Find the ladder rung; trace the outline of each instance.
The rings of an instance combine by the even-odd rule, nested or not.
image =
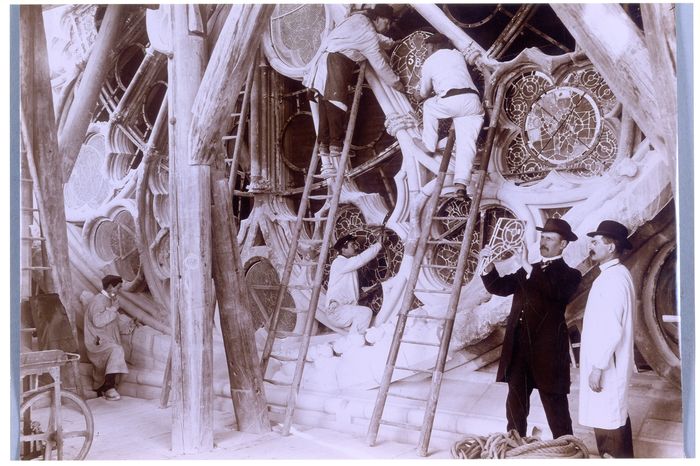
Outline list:
[[[396,427],[401,428],[410,429],[414,430],[419,431],[421,430],[421,426],[417,426],[409,424],[401,423],[390,421],[384,420],[380,420],[380,424]]]
[[[268,285],[252,285],[251,287],[256,290],[271,290],[275,291],[279,290],[280,286]]]
[[[431,370],[419,369],[406,367],[400,366],[395,366],[395,370],[404,370],[412,372],[421,373],[431,374],[434,372]]]
[[[284,406],[269,404],[268,405],[268,411],[276,411],[280,413],[282,413],[286,411],[286,407]]]
[[[315,266],[319,265],[318,262],[302,261],[297,261],[299,262],[294,262],[294,266],[295,265],[303,267],[308,267]]]
[[[402,338],[401,342],[407,344],[412,344],[417,345],[428,346],[439,347],[440,345],[439,343],[425,342],[418,341],[412,340],[403,340]]]
[[[313,286],[311,285],[289,285],[288,284],[287,289],[302,290],[308,290],[313,289]],[[278,288],[273,288],[276,289]]]
[[[406,317],[409,318],[425,319],[434,320],[445,321],[450,319],[447,317],[427,316],[417,315],[413,315],[407,314]]]
[[[275,332],[276,336],[281,336],[288,337],[292,336],[301,337],[304,335],[302,334],[288,331],[284,331],[280,330]]]
[[[46,241],[46,239],[47,238],[43,237],[24,236],[20,237],[21,240],[31,240],[42,241]]]
[[[429,269],[452,269],[452,270],[456,269],[456,266],[448,265],[440,265],[428,264],[424,264],[426,265],[421,265],[421,267]]]
[[[21,182],[30,183],[34,181],[30,178],[21,178],[20,180]]]
[[[235,139],[238,137],[235,135],[231,135],[227,136],[223,136],[221,139],[222,141],[226,141]]]
[[[436,245],[461,245],[463,241],[439,240],[429,240],[428,239],[427,244]]]
[[[294,313],[304,313],[308,312],[308,309],[304,309],[292,307],[285,307],[283,306],[279,309]]]
[[[263,378],[263,381],[274,385],[281,386],[290,386],[293,384],[286,382],[284,382],[272,379]]]
[[[415,401],[427,402],[428,400],[427,399],[414,396],[396,393],[388,392],[387,395],[399,398],[402,398]]]
[[[24,207],[19,210],[23,211],[27,211],[38,212],[39,210],[38,208],[34,208]]]
[[[447,217],[439,216],[441,217],[435,216],[437,217],[432,217],[433,220],[446,221],[467,221],[469,217],[455,217],[457,216],[451,217]]]
[[[317,217],[319,218],[313,217],[305,217],[301,220],[308,222],[311,222],[324,221],[328,219],[328,217]]]
[[[296,361],[297,359],[296,357],[280,355],[278,355],[271,353],[269,357],[276,360],[285,362]]]
[[[230,114],[230,117],[237,117],[241,115],[241,112],[235,112]]]
[[[331,198],[333,196],[326,194],[320,194],[318,195],[309,195],[308,197],[309,199],[318,200],[323,200]]]
[[[432,289],[414,289],[414,294],[420,292],[424,293],[445,294],[451,294],[453,290],[442,289],[444,290]]]
[[[53,269],[51,267],[41,266],[30,266],[28,267],[22,267],[22,270],[49,270]]]

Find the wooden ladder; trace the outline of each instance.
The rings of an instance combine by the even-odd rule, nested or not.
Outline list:
[[[263,352],[261,363],[264,381],[276,385],[289,386],[289,392],[285,408],[282,435],[289,435],[293,416],[316,315],[324,274],[324,265],[328,259],[331,237],[334,230],[342,185],[359,108],[359,102],[364,81],[366,61],[360,67],[343,147],[335,178],[327,180],[328,194],[314,196],[310,195],[318,163],[318,142],[314,147],[297,216],[293,234],[278,292],[275,308],[268,326],[269,331]],[[315,260],[301,260],[297,258],[301,233],[307,221],[316,223],[325,221],[322,237],[303,240],[312,245],[320,246],[319,258]],[[270,358],[285,362],[296,361],[294,375],[291,383],[270,379],[265,376]],[[302,338],[297,359],[272,353],[273,344],[277,336]],[[294,313],[300,316],[306,313],[303,334],[277,330],[281,310]],[[289,288],[311,291],[308,307],[302,308],[282,307],[285,297]],[[316,267],[313,283],[309,285],[289,286],[292,270],[295,266],[300,267]],[[325,199],[330,204],[325,217],[312,216],[304,217],[309,208],[309,199]]]
[[[427,456],[428,448],[434,420],[456,314],[463,283],[472,237],[479,214],[479,209],[498,117],[498,109],[495,115],[491,115],[486,142],[478,169],[473,170],[477,175],[477,181],[467,218],[452,217],[444,218],[435,216],[455,140],[454,127],[451,127],[433,192],[421,217],[421,229],[414,258],[404,294],[386,364],[366,438],[368,445],[373,446],[376,441],[380,424],[401,428],[421,431],[417,448],[419,455]],[[409,318],[419,318],[410,314],[415,292],[450,294],[445,317],[431,317],[442,324],[440,343],[407,340],[402,337]],[[381,419],[388,396],[413,400],[425,403],[423,420],[421,426],[395,422]],[[389,392],[393,374],[396,369],[432,375],[429,393],[424,397],[410,396]],[[432,370],[396,366],[401,343],[406,344],[438,347],[438,353]],[[415,289],[421,269],[449,268],[455,271],[453,284],[451,290],[427,289]],[[424,257],[428,247],[440,245],[461,245],[456,266],[434,265],[424,263]],[[444,239],[445,235],[436,239],[430,239],[431,222],[440,220],[461,221],[467,220],[461,243]],[[496,99],[499,105],[503,98],[503,93],[501,88]],[[420,316],[423,320],[428,317]]]
[[[229,192],[233,193],[235,188],[236,178],[238,171],[237,165],[242,146],[242,142],[249,110],[250,98],[253,78],[255,73],[255,67],[258,65],[256,60],[252,64],[247,76],[244,88],[239,94],[238,100],[236,104],[236,110],[230,115],[233,120],[236,130],[235,134],[222,137],[221,140],[225,147],[228,142],[234,140],[234,147],[230,158],[228,155],[228,151],[226,151],[224,162],[230,165],[230,169],[228,183]]]

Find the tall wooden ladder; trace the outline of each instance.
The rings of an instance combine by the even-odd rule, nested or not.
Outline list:
[[[368,445],[373,446],[376,441],[380,424],[406,429],[420,431],[417,451],[422,457],[427,454],[449,347],[469,254],[472,237],[479,214],[479,209],[498,117],[498,109],[495,115],[491,115],[486,141],[478,169],[472,170],[478,177],[467,218],[451,217],[437,217],[436,212],[455,140],[454,127],[451,127],[433,192],[424,209],[421,218],[421,231],[398,317],[384,372],[366,437]],[[423,402],[425,407],[421,426],[395,422],[382,419],[388,396]],[[412,396],[395,393],[389,391],[395,369],[432,375],[429,393],[424,397]],[[419,345],[438,347],[438,353],[432,370],[396,366],[401,344]],[[422,293],[441,293],[450,295],[445,317],[414,316],[410,314],[415,292]],[[410,318],[433,319],[441,322],[442,330],[439,344],[433,342],[409,340],[403,337],[407,322]],[[455,272],[451,290],[429,289],[416,289],[417,281],[422,269],[434,269],[437,268],[453,268]],[[461,245],[456,266],[434,265],[423,262],[428,247],[440,245]],[[444,236],[434,239],[430,238],[431,225],[433,221],[466,221],[462,242],[445,240]],[[502,101],[503,92],[499,88],[498,103]]]
[[[225,155],[224,162],[230,166],[228,184],[229,192],[233,193],[235,188],[236,178],[238,171],[237,165],[240,153],[242,148],[242,144],[250,102],[250,98],[253,78],[255,73],[255,67],[258,64],[254,61],[248,73],[244,87],[240,92],[235,107],[234,112],[230,115],[233,120],[234,127],[236,128],[235,134],[224,136],[221,139],[225,148],[230,141],[234,141],[234,146],[230,157],[227,149]]]
[[[293,234],[278,292],[275,308],[268,326],[269,331],[263,352],[261,363],[264,381],[276,385],[284,385],[289,387],[282,428],[282,435],[289,435],[295,407],[311,337],[324,276],[324,265],[328,259],[331,237],[334,230],[341,190],[358,112],[360,98],[364,81],[366,61],[360,67],[343,147],[335,178],[325,181],[330,191],[326,194],[315,196],[310,195],[318,163],[318,142],[314,147],[297,216]],[[320,246],[319,259],[313,260],[298,259],[297,255],[301,235],[306,223],[325,221],[322,238],[303,240],[312,245]],[[294,374],[291,384],[265,377],[270,358],[283,362],[296,361]],[[296,358],[276,354],[272,353],[274,341],[278,337],[301,337],[301,344]],[[304,328],[302,334],[277,330],[281,310],[294,313],[300,317],[305,314]],[[288,289],[298,289],[311,292],[308,307],[300,308],[282,307]],[[313,283],[308,285],[289,285],[294,266],[303,268],[307,267],[316,268]],[[325,217],[311,216],[306,218],[305,214],[309,209],[310,199],[324,200],[331,203]]]

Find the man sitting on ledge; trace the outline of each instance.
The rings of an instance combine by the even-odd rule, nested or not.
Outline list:
[[[98,397],[103,396],[107,400],[114,401],[119,400],[120,396],[116,389],[117,383],[116,378],[118,374],[124,374],[128,373],[124,352],[121,342],[119,327],[119,303],[118,294],[122,286],[122,278],[114,275],[107,275],[102,280],[102,291],[94,296],[89,303],[84,316],[84,339],[88,358],[93,365],[93,385],[96,389]]]

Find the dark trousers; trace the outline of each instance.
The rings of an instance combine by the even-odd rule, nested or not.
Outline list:
[[[318,140],[319,145],[329,146],[342,149],[345,136],[345,122],[346,112],[341,109],[327,100],[321,97],[319,100],[319,117]]]
[[[625,425],[619,427],[615,429],[610,429],[594,428],[595,437],[598,450],[602,458],[606,453],[614,458],[634,458],[633,448],[631,423],[628,415]]]
[[[535,385],[529,361],[528,352],[518,340],[520,330],[516,330],[516,342],[513,352],[511,363],[507,372],[508,392],[506,403],[507,430],[516,429],[521,436],[527,436],[527,419],[530,408],[530,397]],[[572,434],[572,422],[569,410],[567,394],[545,392],[540,390],[540,397],[553,438]]]
[[[111,388],[116,388],[116,378],[117,374],[115,373],[105,374],[104,382],[101,387],[96,390],[98,395],[98,396],[102,396],[105,392]]]

